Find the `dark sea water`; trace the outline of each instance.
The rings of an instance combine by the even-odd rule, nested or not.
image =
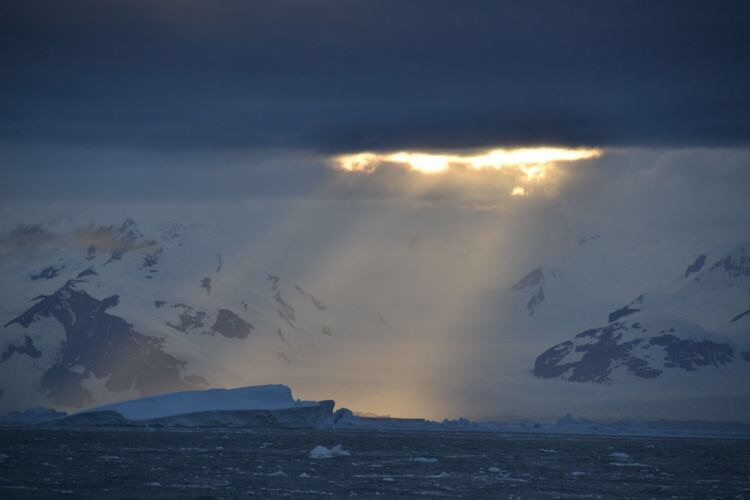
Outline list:
[[[750,498],[750,441],[716,439],[555,436],[481,433],[342,431],[229,431],[193,432],[125,430],[60,430],[0,429],[0,498],[175,498],[298,497],[321,498],[357,496],[361,497],[578,498]],[[311,459],[309,453],[316,445],[331,447],[340,443],[351,455],[324,459]]]

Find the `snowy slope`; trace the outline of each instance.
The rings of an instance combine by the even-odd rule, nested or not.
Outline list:
[[[555,345],[536,358],[534,374],[542,378],[561,378],[570,381],[608,383],[617,380],[621,382],[629,377],[658,378],[666,371],[677,370],[696,372],[719,369],[735,364],[750,374],[750,325],[743,317],[742,308],[750,302],[750,245],[740,243],[721,247],[699,254],[669,286],[660,291],[640,294],[635,300],[609,313],[607,326],[586,330],[570,340]]]
[[[750,326],[746,246],[735,229],[709,235],[644,233],[638,228],[571,229],[543,238],[541,244],[498,247],[470,238],[472,231],[432,235],[419,233],[421,214],[392,230],[392,220],[360,224],[362,217],[344,217],[335,208],[317,211],[271,204],[254,206],[126,207],[105,205],[0,209],[0,377],[0,407],[5,411],[43,405],[71,411],[170,392],[271,383],[291,384],[307,398],[331,397],[364,411],[387,411],[399,416],[482,417],[510,414],[537,417],[569,411],[586,416],[618,415],[625,399],[639,418],[640,399],[724,397],[728,411],[743,411],[740,397],[750,396],[743,383]],[[675,403],[657,415],[669,417]],[[562,344],[554,356],[542,354]],[[728,344],[732,355],[719,355]]]
[[[294,255],[269,257],[267,267],[244,253],[263,244],[249,241],[258,236],[249,232],[244,242],[238,234],[243,214],[236,214],[237,223],[213,224],[192,213],[185,222],[159,218],[143,224],[127,216],[111,224],[108,214],[91,214],[94,221],[83,224],[65,216],[34,225],[5,220],[7,231],[0,236],[0,269],[4,278],[0,311],[3,336],[0,345],[0,405],[9,409],[45,404],[72,409],[173,391],[247,383],[246,369],[257,374],[301,370],[315,358],[306,353],[340,341],[349,330],[377,334],[383,327],[378,315],[358,308],[330,303],[306,285],[304,263],[296,267]],[[252,364],[240,359],[252,356]]]

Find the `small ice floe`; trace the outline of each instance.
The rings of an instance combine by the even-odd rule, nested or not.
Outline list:
[[[341,456],[349,456],[350,452],[346,450],[339,444],[329,449],[323,446],[319,445],[312,449],[309,453],[310,458],[316,459],[331,458]]]
[[[610,457],[616,460],[615,462],[610,462],[610,466],[625,467],[650,467],[648,465],[636,462],[634,462],[629,454],[622,452],[614,452],[609,454]]]
[[[390,477],[383,477],[382,480],[386,482],[394,482],[395,480],[394,478]]]
[[[308,474],[304,472],[303,472],[297,477],[302,478],[309,478],[312,477]]]
[[[160,487],[162,486],[161,483],[157,481],[153,481],[153,482],[146,483],[147,486],[156,487]]]
[[[270,477],[282,477],[288,475],[283,471],[281,470],[277,470],[277,471],[267,474],[266,475]]]
[[[574,477],[578,477],[586,475],[590,474],[589,473],[581,471],[573,471],[569,473],[569,474]]]
[[[552,454],[557,453],[557,450],[551,449],[540,448],[539,451],[545,453],[550,453]]]
[[[435,475],[428,476],[429,478],[434,479],[440,479],[449,477],[449,474],[446,472],[444,471],[440,473]]]
[[[426,463],[434,463],[438,462],[438,459],[434,458],[424,457],[414,457],[409,460],[413,462]]]
[[[501,469],[497,467],[492,466],[487,469],[489,473],[490,472],[493,473],[497,473],[501,472]]]

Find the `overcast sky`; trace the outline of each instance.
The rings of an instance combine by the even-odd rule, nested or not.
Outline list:
[[[334,151],[553,143],[606,146],[746,146],[750,137],[750,64],[749,8],[746,2],[638,1],[603,2],[529,1],[518,2],[370,1],[93,1],[42,2],[33,0],[8,0],[0,5],[0,41],[2,61],[0,137],[4,144],[81,145],[169,149],[277,148]]]
[[[370,176],[344,175],[329,168],[328,155],[344,152],[481,148],[547,144],[606,148],[605,158],[565,171],[566,185],[593,186],[647,169],[663,183],[694,188],[708,181],[722,183],[733,192],[750,184],[746,151],[750,142],[750,34],[748,2],[634,1],[607,2],[523,1],[514,2],[374,1],[65,1],[8,0],[0,5],[0,173],[4,179],[0,192],[5,199],[232,199],[287,196],[358,197],[407,195],[433,199],[453,197],[490,203],[493,196],[507,195],[516,180],[489,176],[481,181],[445,176],[438,182],[391,169]],[[659,166],[665,158],[687,164],[678,168]],[[559,186],[545,186],[547,196]]]

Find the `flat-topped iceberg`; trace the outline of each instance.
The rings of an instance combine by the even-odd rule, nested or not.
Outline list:
[[[284,385],[264,385],[230,389],[211,389],[200,391],[188,391],[171,393],[92,408],[73,415],[48,421],[43,424],[52,427],[129,427],[152,428],[244,428],[325,429],[333,426],[333,415],[334,401],[302,401],[293,399],[291,389]]]
[[[315,401],[297,401],[293,399],[291,389],[285,385],[277,384],[270,385],[253,386],[231,389],[213,389],[177,392],[101,406],[86,410],[82,413],[113,411],[130,420],[146,420],[186,414],[221,411],[272,410],[311,407],[320,405]]]

